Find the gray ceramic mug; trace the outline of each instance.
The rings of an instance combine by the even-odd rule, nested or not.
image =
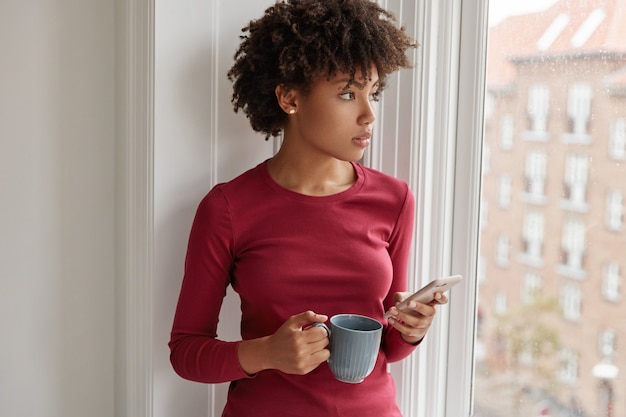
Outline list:
[[[351,314],[339,314],[330,318],[330,330],[324,323],[314,323],[313,326],[323,327],[327,330],[330,340],[329,348],[330,352],[329,366],[335,377],[340,381],[348,383],[360,383],[371,373],[376,363],[381,343],[383,326],[379,321],[366,316]]]

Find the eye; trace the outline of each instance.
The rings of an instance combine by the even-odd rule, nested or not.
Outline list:
[[[377,91],[372,93],[371,93],[369,97],[370,97],[370,101],[376,102],[380,101],[381,96],[381,92]]]
[[[345,101],[352,100],[356,97],[355,96],[353,92],[345,92],[339,95],[339,97],[343,100],[347,100]]]

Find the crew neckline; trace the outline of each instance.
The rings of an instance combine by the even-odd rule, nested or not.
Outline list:
[[[286,188],[276,182],[271,176],[267,166],[269,159],[262,162],[259,166],[259,170],[263,179],[272,190],[285,197],[308,203],[323,204],[337,201],[345,199],[355,194],[361,189],[365,182],[365,178],[363,168],[360,164],[350,161],[351,164],[357,177],[355,182],[347,189],[337,193],[324,196],[313,196],[300,193]]]

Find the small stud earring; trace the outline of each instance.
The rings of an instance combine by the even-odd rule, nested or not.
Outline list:
[[[289,114],[295,114],[296,112],[296,110],[292,108],[292,109],[289,110]]]

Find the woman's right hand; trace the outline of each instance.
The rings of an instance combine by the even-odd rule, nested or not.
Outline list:
[[[238,353],[240,363],[244,371],[250,375],[266,369],[276,369],[288,374],[304,375],[312,371],[329,358],[330,352],[326,348],[329,342],[326,330],[321,327],[309,327],[316,322],[324,322],[328,320],[327,316],[315,313],[310,310],[290,317],[272,336],[240,342]]]

